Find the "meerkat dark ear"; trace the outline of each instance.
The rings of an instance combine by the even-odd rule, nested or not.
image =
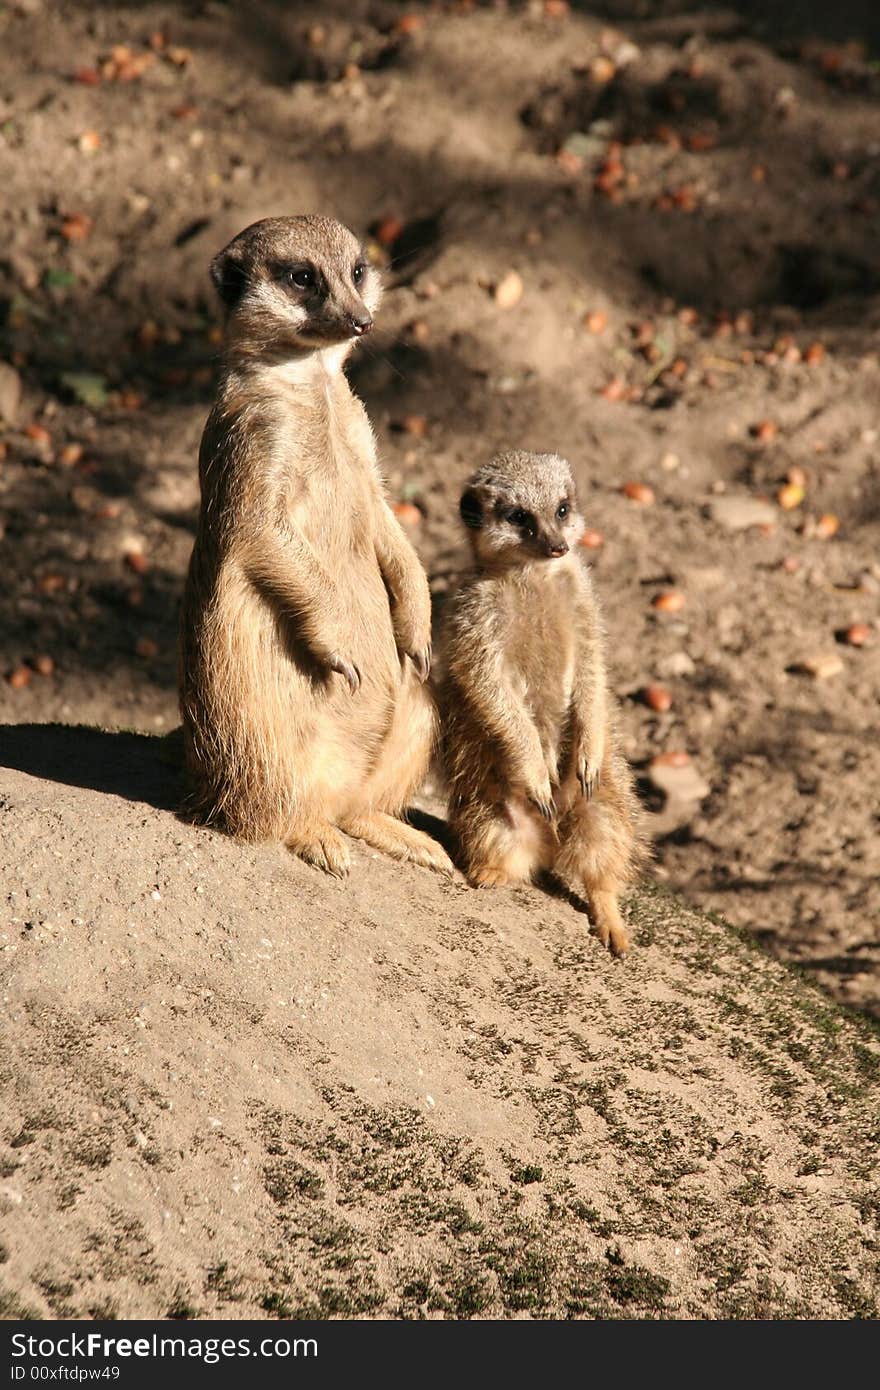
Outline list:
[[[461,518],[465,525],[471,529],[480,529],[483,524],[483,508],[479,495],[475,489],[469,488],[463,494],[460,501],[460,512]]]
[[[247,274],[244,264],[230,250],[223,250],[212,260],[210,268],[210,276],[220,298],[228,308],[234,307],[241,298],[247,283]]]

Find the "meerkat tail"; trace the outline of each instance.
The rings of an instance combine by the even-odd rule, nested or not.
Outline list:
[[[453,864],[441,846],[426,834],[385,812],[374,811],[359,814],[340,822],[341,827],[347,834],[396,859],[413,863],[450,875],[454,872]]]

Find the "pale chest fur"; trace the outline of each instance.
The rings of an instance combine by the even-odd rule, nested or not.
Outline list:
[[[573,582],[563,571],[556,575],[539,573],[539,578],[521,580],[510,587],[505,597],[505,649],[504,662],[507,676],[517,693],[548,735],[559,731],[566,722],[571,703],[577,654],[577,635],[573,615]]]
[[[287,519],[322,554],[373,554],[372,528],[377,496],[381,488],[375,460],[375,441],[365,410],[341,376],[295,403],[295,447],[282,465],[284,472],[282,493]]]

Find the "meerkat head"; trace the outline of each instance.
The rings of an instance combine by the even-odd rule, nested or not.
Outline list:
[[[574,484],[569,464],[558,455],[513,451],[499,455],[476,472],[468,482],[460,502],[460,516],[469,530],[477,562],[514,565],[558,560],[567,554],[583,533],[584,522],[577,510]]]
[[[327,217],[303,216],[267,219],[253,224],[237,235],[211,262],[211,278],[226,309],[229,345],[249,355],[279,357],[353,343],[373,328],[373,313],[381,297],[381,280],[356,237],[340,223]]]

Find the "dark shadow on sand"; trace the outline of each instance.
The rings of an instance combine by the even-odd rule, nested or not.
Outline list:
[[[118,796],[133,802],[142,802],[161,810],[177,810],[182,790],[182,761],[178,738],[175,734],[161,737],[124,731],[108,731],[92,727],[55,724],[0,725],[0,768],[12,768],[42,779],[90,789]]]
[[[416,808],[409,808],[406,813],[405,819],[415,828],[426,834],[439,843],[455,863],[459,863],[457,841],[446,820],[440,818],[429,812]]]

